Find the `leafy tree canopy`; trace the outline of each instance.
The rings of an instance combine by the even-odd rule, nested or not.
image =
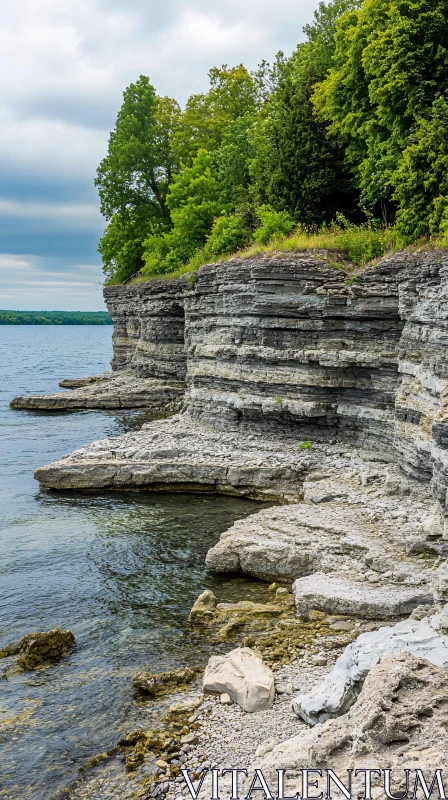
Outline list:
[[[357,183],[361,191],[361,201],[374,209],[379,206],[386,220],[388,212],[388,204],[394,191],[392,175],[406,145],[417,115],[429,109],[439,90],[448,84],[448,18],[446,0],[366,0],[361,8],[342,15],[336,24],[334,63],[327,77],[315,90],[314,103],[318,116],[329,123],[329,133],[339,138],[345,144],[347,156],[356,175]]]
[[[229,68],[225,65],[213,68],[209,71],[210,87],[209,93],[192,95],[188,100],[174,139],[174,147],[178,160],[189,166],[200,148],[211,152],[216,149],[235,121],[241,116],[256,112],[256,89],[252,76],[242,64],[235,67]]]
[[[174,159],[171,140],[180,116],[180,109],[177,103],[169,98],[158,98],[153,87],[145,76],[140,76],[139,80],[126,89],[122,105],[117,117],[116,126],[109,139],[108,154],[98,167],[95,183],[98,189],[101,205],[101,212],[109,221],[116,212],[125,215],[129,209],[134,210],[145,205],[155,226],[169,223],[169,214],[166,204],[166,196],[174,171],[178,166]]]

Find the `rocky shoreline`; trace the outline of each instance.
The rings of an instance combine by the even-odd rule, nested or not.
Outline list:
[[[448,438],[446,434],[448,393],[448,255],[443,251],[402,252],[381,261],[352,280],[330,253],[321,252],[240,259],[204,267],[191,287],[182,279],[106,289],[105,296],[115,324],[113,373],[105,393],[118,398],[114,380],[149,380],[164,393],[175,378],[183,407],[178,415],[144,425],[140,431],[89,445],[34,473],[43,490],[214,492],[278,503],[234,524],[207,554],[207,567],[220,572],[241,572],[275,583],[273,602],[260,609],[244,600],[230,608],[221,607],[209,596],[200,596],[189,623],[202,625],[203,635],[229,646],[231,665],[220,661],[207,666],[202,688],[200,678],[176,700],[158,730],[132,732],[116,752],[93,766],[71,791],[74,798],[182,797],[189,794],[179,769],[187,765],[198,780],[202,769],[259,766],[272,778],[276,767],[287,769],[285,786],[291,789],[300,766],[347,770],[364,763],[435,770],[448,754],[446,707],[448,654],[447,623],[448,578],[447,545]],[[261,685],[268,707],[260,708],[254,698]],[[95,393],[95,382],[71,392]],[[209,796],[209,774],[200,795]],[[124,761],[129,775],[119,772]]]

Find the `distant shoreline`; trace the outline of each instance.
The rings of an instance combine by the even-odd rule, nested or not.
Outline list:
[[[107,312],[57,311],[28,311],[0,310],[0,325],[112,325],[112,320]]]

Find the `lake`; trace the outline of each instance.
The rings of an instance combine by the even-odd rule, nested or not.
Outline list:
[[[235,520],[258,510],[262,505],[240,499],[198,495],[138,494],[53,494],[40,492],[32,470],[92,441],[138,428],[151,417],[141,411],[56,413],[13,411],[7,406],[14,395],[56,391],[59,379],[98,373],[108,369],[112,352],[110,326],[0,326],[0,648],[32,631],[61,627],[72,629],[78,643],[69,656],[51,668],[0,680],[0,798],[11,800],[49,800],[57,790],[73,782],[82,764],[115,744],[123,733],[133,729],[151,713],[156,723],[162,706],[137,703],[132,690],[132,675],[141,668],[157,671],[185,665],[205,664],[210,645],[189,628],[187,617],[195,598],[206,588],[212,589],[221,600],[265,599],[267,585],[237,576],[219,576],[204,569],[205,553]]]

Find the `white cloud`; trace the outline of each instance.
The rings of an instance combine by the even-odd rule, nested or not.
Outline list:
[[[27,268],[31,266],[31,261],[22,259],[14,255],[0,254],[0,269],[8,269],[6,270],[14,269]]]
[[[98,206],[93,204],[60,204],[37,202],[5,200],[0,198],[0,217],[30,220],[50,221],[57,228],[63,227],[71,229],[91,230],[102,230],[104,226],[104,220],[100,214]]]
[[[28,268],[35,278],[30,290],[15,283],[14,306],[33,303],[33,295],[46,293],[53,307],[91,307],[91,299],[102,308],[99,286],[93,280],[102,278],[95,251],[95,238],[104,227],[96,205],[93,183],[96,166],[106,153],[108,140],[125,87],[142,73],[148,75],[158,91],[185,102],[189,94],[207,90],[209,68],[224,63],[231,65],[243,62],[251,70],[263,59],[272,60],[279,48],[289,54],[301,38],[302,25],[309,21],[318,0],[164,0],[49,0],[16,0],[3,4],[0,25],[0,175],[2,196],[0,200],[0,248],[15,255],[0,257],[2,298],[11,297],[12,289],[6,285],[9,270],[22,276]],[[50,287],[45,277],[57,268],[50,255],[58,251],[58,270],[67,273],[67,289],[64,280]],[[21,255],[23,248],[32,253],[43,253],[48,242],[47,259]],[[79,262],[91,252],[91,266]]]

